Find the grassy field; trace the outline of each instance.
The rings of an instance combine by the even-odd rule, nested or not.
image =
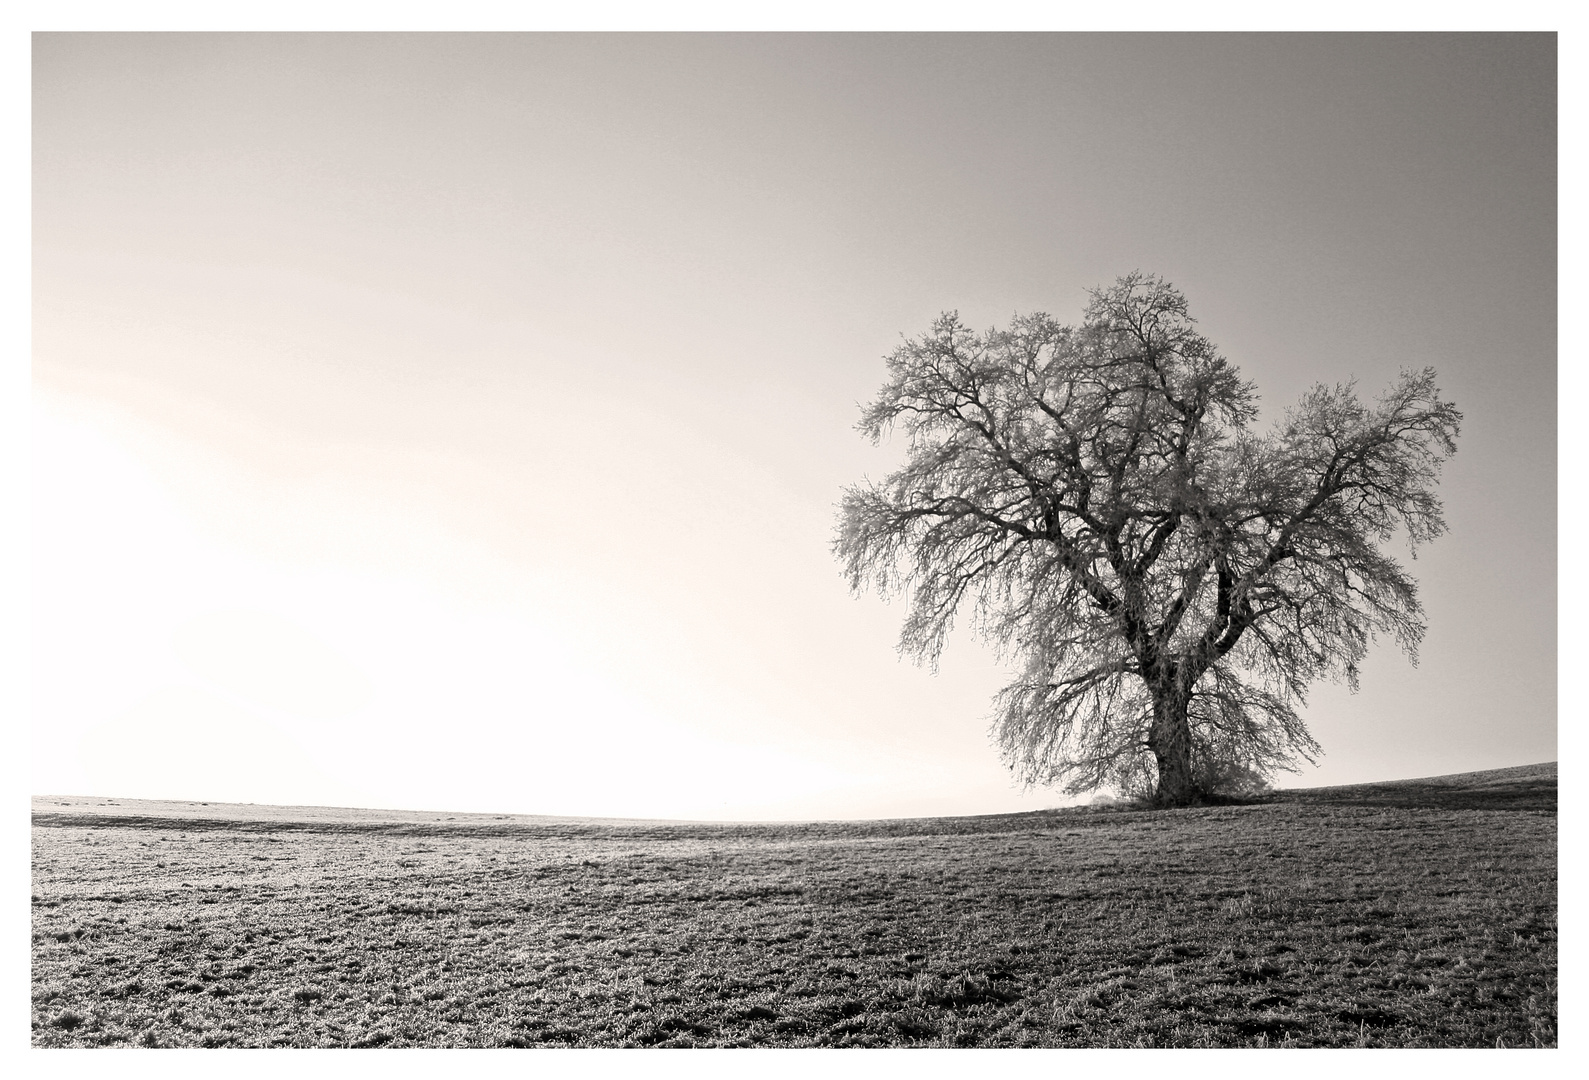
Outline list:
[[[1278,793],[1259,804],[1179,811],[1079,809],[993,817],[788,825],[685,825],[72,799],[34,800],[32,1035],[34,1046],[1553,1046],[1557,1037],[1556,769],[1553,764],[1424,781]]]

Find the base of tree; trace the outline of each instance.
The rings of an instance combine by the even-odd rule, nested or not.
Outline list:
[[[1156,794],[1140,801],[1148,809],[1180,809],[1206,807],[1250,805],[1265,801],[1264,795],[1260,793],[1248,794],[1236,794],[1200,791],[1195,791],[1174,798]]]
[[[1200,792],[1194,792],[1174,796],[1157,794],[1151,797],[1147,802],[1150,807],[1156,809],[1175,809],[1200,807],[1213,804],[1212,797]]]

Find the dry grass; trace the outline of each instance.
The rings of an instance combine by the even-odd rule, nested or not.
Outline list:
[[[1265,804],[1180,811],[1082,810],[981,818],[772,826],[635,825],[425,816],[222,814],[35,812],[32,1035],[35,1046],[898,1046],[1546,1046],[1556,1044],[1556,838],[1554,766],[1433,783],[1281,794]]]

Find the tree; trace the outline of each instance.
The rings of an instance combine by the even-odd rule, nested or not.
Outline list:
[[[1439,396],[1433,369],[1404,373],[1373,406],[1360,402],[1353,384],[1314,387],[1264,436],[1248,429],[1257,416],[1255,387],[1195,329],[1183,295],[1160,279],[1137,273],[1093,293],[1080,327],[1062,326],[1043,313],[1015,319],[1008,329],[974,334],[951,312],[888,356],[888,380],[857,426],[876,443],[897,426],[909,437],[906,463],[882,481],[846,488],[834,548],[853,590],[908,596],[900,650],[935,667],[946,637],[961,610],[1021,673],[996,698],[993,729],[1005,760],[1028,785],[1065,782],[1073,793],[1109,786],[1152,791],[1159,806],[1203,802],[1226,776],[1264,777],[1319,752],[1298,712],[1313,681],[1344,676],[1355,691],[1359,665],[1376,635],[1392,636],[1413,660],[1425,628],[1415,580],[1381,548],[1400,531],[1412,552],[1446,530],[1434,485],[1454,448],[1462,414]]]

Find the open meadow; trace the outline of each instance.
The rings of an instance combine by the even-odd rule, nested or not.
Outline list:
[[[1557,1035],[1556,767],[1551,764],[1422,781],[1276,793],[1254,804],[1171,811],[1087,808],[991,817],[801,824],[674,824],[55,798],[33,800],[32,1037],[35,1046],[1423,1046],[1555,1046]]]

